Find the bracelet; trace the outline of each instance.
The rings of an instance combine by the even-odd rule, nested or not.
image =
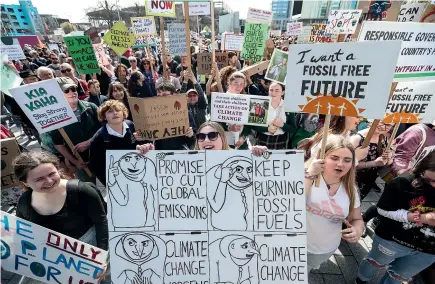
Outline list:
[[[318,177],[318,175],[313,175],[309,174],[308,170],[306,168],[305,170],[305,178],[311,180],[316,180]]]

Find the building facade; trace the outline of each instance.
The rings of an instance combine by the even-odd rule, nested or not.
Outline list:
[[[31,0],[18,0],[19,4],[15,5],[0,4],[1,20],[1,34],[10,36],[15,35],[33,35],[37,33],[37,32],[44,33],[44,28],[41,21],[37,8],[33,6]]]
[[[293,12],[293,0],[272,0],[271,6],[271,10],[273,14],[273,18],[271,26],[272,30],[278,30],[285,31],[286,27],[286,23],[291,21],[292,16]]]
[[[317,0],[315,1],[303,1],[301,13],[301,16],[299,20],[305,24],[318,23],[326,23],[328,18],[329,11],[332,10],[357,9],[358,0]]]

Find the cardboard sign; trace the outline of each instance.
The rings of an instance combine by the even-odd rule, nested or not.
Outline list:
[[[0,78],[1,82],[0,86],[0,90],[6,94],[10,95],[9,90],[9,89],[14,88],[20,86],[23,80],[20,76],[13,71],[10,67],[6,66],[3,64],[1,64],[0,69]],[[1,54],[1,58],[2,62],[8,61],[8,55],[6,54]]]
[[[326,25],[326,30],[333,33],[342,34],[351,34],[355,33],[358,23],[360,17],[362,13],[362,10],[331,10],[329,13],[327,27]]]
[[[18,182],[15,178],[12,166],[12,160],[20,154],[20,150],[19,149],[18,144],[15,138],[10,138],[6,139],[2,139],[1,142],[1,189],[5,189],[14,186],[18,184]]]
[[[267,61],[263,61],[259,63],[245,67],[239,72],[243,72],[241,73],[246,74],[247,76],[251,76],[258,73],[262,72],[267,69],[270,62],[268,59]]]
[[[428,4],[424,3],[409,2],[401,5],[399,14],[397,20],[397,22],[420,22],[421,19],[423,15]]]
[[[309,41],[315,43],[328,43],[335,42],[337,37],[337,35],[327,31],[326,28],[326,24],[312,24],[311,32],[310,33],[310,37]]]
[[[243,49],[244,37],[243,35],[226,34],[224,40],[225,41],[224,48],[225,51],[240,51]]]
[[[315,113],[357,117],[362,116],[369,118],[383,119],[390,92],[391,84],[394,74],[394,67],[400,48],[400,42],[396,42],[370,43],[343,43],[294,45],[289,46],[288,69],[288,75],[286,82],[285,110],[289,112],[298,112]]]
[[[273,13],[271,11],[261,10],[262,9],[249,8],[247,17],[246,22],[249,23],[261,23],[270,24],[272,20]]]
[[[291,23],[287,23],[287,35],[290,36],[299,36],[302,30],[303,24],[300,22],[295,22]]]
[[[86,36],[65,37],[64,40],[68,48],[69,53],[73,60],[75,64],[77,70],[79,74],[86,74],[99,73],[100,69],[98,63],[90,38],[86,34]]]
[[[210,2],[190,2],[188,3],[189,7],[189,16],[195,16],[206,15],[210,15],[211,12],[210,7]],[[184,8],[183,10],[183,16],[184,14]]]
[[[212,66],[212,53],[208,52],[203,52],[205,53],[199,53],[197,57],[197,73],[203,75],[209,75],[211,74]],[[218,69],[220,70],[224,67],[228,66],[229,62],[228,53],[220,52],[215,52],[215,61],[218,65]]]
[[[175,3],[171,2],[172,1],[151,0],[145,0],[145,4],[146,14],[148,16],[157,16],[174,18],[176,17],[175,8]]]
[[[42,282],[55,284],[62,283],[96,283],[99,281],[94,278],[103,272],[107,257],[107,252],[96,247],[14,216],[3,211],[0,212],[2,236],[1,244],[2,260],[2,268],[11,272],[29,277]]]
[[[133,33],[136,37],[139,36],[147,36],[156,34],[156,29],[155,24],[154,17],[132,17],[131,20],[132,27],[133,31]]]
[[[287,71],[288,53],[280,50],[279,49],[275,49],[273,53],[272,57],[265,76],[266,79],[282,84],[285,84],[286,74],[287,76]]]
[[[187,99],[185,95],[176,95],[172,96],[156,97],[146,99],[136,98],[129,98],[129,103],[136,129],[140,135],[142,137],[148,140],[157,140],[180,136],[184,136],[189,128],[189,122],[187,104]]]
[[[168,29],[169,47],[170,54],[174,56],[176,55],[185,56],[187,55],[186,43],[187,39],[186,36],[185,25],[181,23],[172,23],[167,25]]]
[[[7,45],[1,44],[0,47],[0,53],[3,54],[7,54],[10,61],[11,60],[18,60],[25,59],[26,57],[20,45]]]
[[[77,119],[66,99],[56,79],[51,79],[34,83],[11,89],[10,92],[21,108],[40,134],[52,131],[77,122]]]
[[[93,48],[95,52],[96,58],[99,64],[105,66],[109,65],[110,64],[106,55],[104,46],[100,43],[101,44],[93,44]]]
[[[271,97],[263,96],[240,95],[221,93],[216,93],[212,92],[211,109],[211,121],[224,122],[229,124],[248,125],[260,126],[267,127],[268,115],[271,102]]]
[[[425,81],[421,82],[399,82],[387,106],[384,121],[386,123],[432,123],[435,119],[435,81]]]
[[[122,21],[117,21],[111,28],[103,37],[104,40],[118,56],[122,56],[127,50],[129,48],[134,44],[136,40],[134,36],[130,33],[128,29]]]
[[[259,62],[262,60],[264,52],[266,36],[267,36],[268,24],[257,24],[245,23],[245,36],[243,46],[242,55],[242,59],[251,61],[251,64]]]
[[[430,23],[375,22],[366,21],[363,25],[358,40],[361,41],[381,41],[402,40],[402,46],[399,58],[397,60],[396,73],[394,77],[394,81],[408,81],[431,80],[435,79],[435,46],[434,25]]]

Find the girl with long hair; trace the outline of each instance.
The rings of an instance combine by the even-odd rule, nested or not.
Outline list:
[[[152,91],[148,83],[149,82],[145,82],[145,78],[143,74],[139,71],[134,71],[133,73],[132,71],[130,78],[128,82],[128,89],[127,87],[128,92],[131,96],[132,97],[143,98],[152,97],[153,95]]]
[[[127,66],[121,63],[117,65],[117,66],[115,69],[115,73],[116,81],[120,83],[126,88],[127,88],[128,81],[129,79],[128,74],[128,70]]]
[[[132,121],[132,117],[128,101],[129,94],[127,90],[122,83],[118,82],[115,82],[110,84],[108,94],[108,99],[111,100],[116,100],[121,102],[124,104],[128,111],[129,115],[127,119]]]

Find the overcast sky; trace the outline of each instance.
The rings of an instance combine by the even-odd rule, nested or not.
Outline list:
[[[97,0],[32,0],[33,5],[37,7],[39,14],[51,14],[56,15],[62,18],[66,18],[73,22],[87,22],[86,9],[97,6]],[[240,18],[245,19],[249,7],[257,8],[266,10],[270,10],[270,6],[271,0],[223,0],[235,11],[240,11]],[[126,7],[136,2],[144,3],[144,0],[120,0],[119,2],[121,7]],[[18,4],[18,0],[1,0],[1,4]],[[108,0],[113,2],[116,0]]]

